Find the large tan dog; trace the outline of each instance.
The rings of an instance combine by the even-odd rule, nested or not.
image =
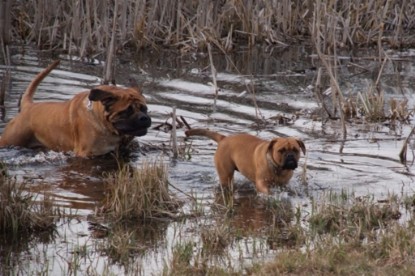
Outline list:
[[[78,156],[83,157],[101,155],[117,149],[124,138],[128,137],[145,135],[151,124],[151,120],[147,113],[146,101],[139,89],[135,87],[127,88],[121,88],[114,86],[102,85],[75,95],[71,100],[64,102],[44,102],[34,103],[32,98],[37,87],[44,78],[58,65],[60,61],[55,61],[35,77],[26,90],[22,97],[20,113],[8,123],[0,139],[0,147],[17,146],[32,148],[43,147],[57,151],[72,151]]]
[[[277,185],[287,185],[293,174],[293,170],[297,168],[301,150],[305,155],[306,149],[304,143],[301,141],[292,137],[284,138],[276,138],[270,141],[263,140],[254,136],[247,134],[239,134],[230,136],[226,136],[206,129],[191,129],[186,131],[186,136],[205,136],[217,142],[218,146],[215,155],[215,164],[220,181],[222,185],[229,185],[233,179],[234,171],[236,170],[256,184],[257,191],[268,194],[270,187]]]

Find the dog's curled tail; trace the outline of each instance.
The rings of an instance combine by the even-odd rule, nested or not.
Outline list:
[[[211,131],[207,129],[200,129],[196,128],[194,129],[190,129],[185,132],[186,136],[204,136],[209,138],[217,142],[219,142],[226,137],[226,136],[213,131]]]
[[[33,101],[33,95],[41,81],[55,68],[59,65],[60,61],[61,60],[56,60],[46,68],[39,73],[38,74],[31,82],[24,93],[21,100],[21,110],[26,104],[34,102]]]

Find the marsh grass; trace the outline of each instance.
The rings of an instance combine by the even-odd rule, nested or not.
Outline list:
[[[313,204],[313,211],[309,220],[310,228],[313,232],[318,234],[329,233],[332,235],[340,235],[340,238],[345,239],[367,238],[377,234],[373,231],[384,227],[392,221],[400,218],[401,214],[399,210],[399,204],[395,197],[390,197],[385,204],[379,204],[371,197],[361,197],[357,198],[351,195],[346,197],[344,194],[339,196],[335,195],[331,195],[329,200],[324,200]]]
[[[133,258],[137,256],[137,254],[143,254],[147,248],[141,241],[137,239],[136,234],[134,230],[127,230],[121,227],[117,227],[111,231],[111,232],[104,242],[99,242],[98,250],[110,259],[113,263],[117,263],[122,265],[126,268],[132,262]]]
[[[166,165],[161,162],[153,161],[155,162],[146,162],[142,164],[140,168],[133,168],[128,165],[122,165],[118,171],[107,175],[106,179],[107,189],[107,193],[103,208],[105,214],[115,221],[133,221],[137,220],[144,221],[149,219],[162,218],[173,218],[181,203],[169,192],[169,184]]]
[[[211,257],[215,258],[216,255],[209,254],[207,255],[198,251],[195,243],[190,241],[182,242],[175,245],[172,250],[172,255],[170,259],[164,264],[162,275],[231,275],[240,275],[240,272],[236,271],[230,267],[224,267],[217,265],[212,265],[213,260],[209,258]]]
[[[225,222],[211,227],[203,227],[201,230],[202,250],[204,255],[215,254],[223,254],[225,251],[228,245],[230,245],[233,239],[233,236],[229,224]]]
[[[304,228],[302,227],[298,214],[295,213],[292,205],[290,201],[288,200],[268,199],[265,206],[269,210],[272,215],[272,222],[271,226],[267,228],[265,232],[266,238],[268,244],[272,249],[276,249],[280,247],[289,247],[302,246],[305,241],[305,237],[306,233]],[[297,217],[296,221],[293,220]],[[297,212],[299,211],[297,208]]]
[[[0,232],[4,235],[10,235],[15,237],[24,234],[32,234],[47,231],[54,231],[56,226],[55,223],[57,219],[61,214],[59,209],[52,205],[52,200],[46,196],[40,200],[36,200],[36,197],[28,192],[25,183],[20,183],[5,173],[0,176]]]
[[[405,222],[399,221],[400,215],[399,208],[404,207],[412,209],[413,203],[412,195],[400,200],[396,195],[391,195],[385,200],[375,200],[370,197],[356,197],[351,193],[343,192],[339,194],[326,194],[319,199],[318,207],[314,203],[309,220],[309,228],[298,224],[293,224],[300,226],[299,231],[302,237],[297,244],[292,244],[288,250],[280,250],[275,259],[271,262],[256,264],[252,269],[252,274],[261,275],[275,274],[310,275],[388,275],[392,273],[400,275],[412,275],[415,271],[413,264],[413,255],[415,251],[415,241],[413,237],[415,233],[414,214],[410,212],[410,217]],[[280,246],[287,245],[283,242]]]
[[[316,243],[314,248],[309,247],[305,250],[293,250],[281,252],[274,261],[261,266],[258,270],[260,274],[274,273],[279,274],[307,275],[311,274],[316,275],[387,275],[395,274],[400,275],[412,275],[415,271],[413,264],[414,244],[413,238],[414,230],[413,220],[407,225],[403,226],[395,223],[379,232],[375,242],[368,243],[364,243],[353,240],[346,242],[341,242],[334,236],[328,236]]]

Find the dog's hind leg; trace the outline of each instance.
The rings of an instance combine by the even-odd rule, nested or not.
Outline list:
[[[215,164],[219,179],[220,183],[223,187],[231,187],[231,185],[233,181],[234,171],[237,169],[233,166],[228,165],[230,164],[226,164],[226,162],[215,160]]]

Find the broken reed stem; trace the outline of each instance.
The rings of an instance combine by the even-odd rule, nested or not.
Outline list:
[[[171,131],[172,139],[172,143],[173,157],[176,158],[178,157],[178,151],[177,140],[176,123],[176,107],[173,107],[172,116],[172,133]]]
[[[334,119],[334,117],[329,109],[325,103],[324,98],[323,100],[322,89],[321,81],[322,71],[322,67],[318,68],[318,69],[315,87],[314,91],[317,99],[319,103],[320,103],[322,107],[326,112],[328,116],[330,119]]]
[[[410,138],[415,132],[415,126],[414,126],[408,136],[405,140],[402,147],[400,152],[399,154],[400,162],[405,165],[406,165],[407,161],[407,151],[408,145]]]
[[[218,96],[218,89],[216,77],[217,73],[217,71],[214,65],[213,60],[212,51],[210,43],[207,43],[208,52],[209,56],[211,70],[213,86],[215,94],[214,103],[215,108],[216,108],[216,104]]]
[[[385,65],[387,61],[390,61],[389,57],[382,48],[382,50],[379,50],[379,60],[382,60],[382,56],[386,56],[383,59],[383,61],[379,70],[375,84],[375,86],[378,90],[379,92],[379,85],[381,76]]]

